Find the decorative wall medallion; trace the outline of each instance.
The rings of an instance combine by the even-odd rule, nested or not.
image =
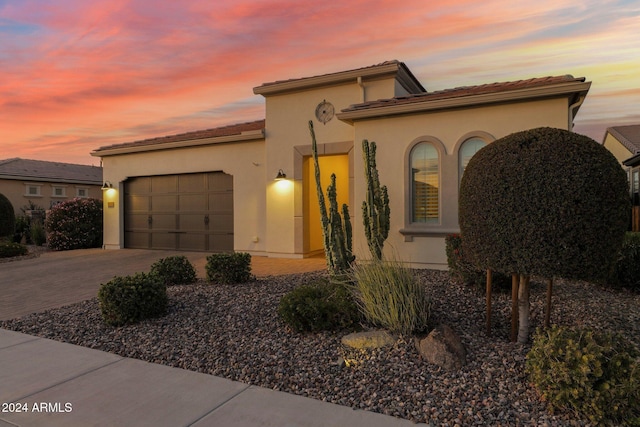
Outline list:
[[[315,112],[316,117],[321,123],[325,124],[333,118],[335,112],[334,107],[330,102],[324,100],[317,105]]]

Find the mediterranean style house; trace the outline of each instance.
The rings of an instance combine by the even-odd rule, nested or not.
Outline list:
[[[15,158],[0,160],[0,193],[4,194],[12,203],[16,215],[22,215],[21,209],[27,206],[35,206],[45,210],[62,201],[78,197],[85,198],[91,197],[98,199],[102,199],[102,168],[93,166],[44,161]]]
[[[352,219],[354,250],[361,259],[370,257],[362,223],[361,205],[366,192],[361,144],[364,139],[377,143],[377,163],[381,184],[388,186],[391,214],[391,230],[384,249],[416,267],[446,268],[445,236],[458,231],[458,189],[465,166],[479,148],[513,132],[544,126],[572,130],[574,119],[590,87],[590,82],[569,75],[481,85],[428,92],[404,63],[395,60],[363,68],[315,76],[266,83],[254,88],[254,93],[265,98],[265,120],[102,147],[91,153],[102,158],[105,179],[113,188],[104,194],[105,219],[104,248],[149,248],[206,251],[241,251],[268,257],[307,257],[323,251],[308,122],[312,119],[318,142],[322,185],[326,189],[331,172],[337,176],[338,201],[349,205]]]

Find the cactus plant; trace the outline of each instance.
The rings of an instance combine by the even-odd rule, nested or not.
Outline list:
[[[382,259],[382,254],[384,242],[388,236],[390,225],[390,213],[388,193],[386,186],[381,186],[379,180],[375,157],[376,153],[376,144],[372,141],[370,144],[365,138],[362,143],[365,176],[367,184],[367,189],[366,200],[362,203],[363,220],[365,232],[369,248],[373,257],[378,260]]]
[[[312,121],[308,121],[312,140],[312,154],[314,162],[316,186],[319,204],[323,235],[323,241],[328,270],[330,274],[334,276],[345,273],[350,267],[355,258],[352,251],[352,229],[348,207],[345,203],[342,206],[342,217],[338,208],[336,188],[336,179],[335,174],[331,174],[331,182],[327,189],[327,197],[329,200],[329,210],[328,212],[320,180],[320,171],[318,159],[316,138]]]

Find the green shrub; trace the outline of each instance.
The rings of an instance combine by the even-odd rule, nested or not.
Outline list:
[[[426,331],[429,325],[431,303],[426,294],[425,287],[417,279],[411,270],[397,260],[374,260],[369,263],[355,265],[352,269],[352,280],[355,299],[366,320],[374,326],[382,327],[390,331],[405,334],[415,333]]]
[[[137,273],[131,276],[116,277],[101,286],[98,295],[102,316],[107,325],[118,326],[137,322],[141,320],[160,316],[166,314],[168,303],[166,286],[162,280],[154,274]]]
[[[584,330],[573,330],[555,326],[545,331],[538,330],[526,361],[526,370],[529,377],[551,409],[567,409],[587,418],[596,424],[611,423],[618,425],[640,425],[640,366],[637,358],[639,354],[636,348],[620,336],[607,333],[601,333]]]
[[[15,229],[15,212],[13,206],[7,197],[0,193],[0,237],[12,237],[14,233]]]
[[[452,234],[445,237],[447,261],[449,270],[449,274],[453,282],[468,285],[473,285],[480,290],[486,290],[486,270],[479,269],[474,266],[465,255],[462,246],[462,240],[460,234]],[[492,290],[507,291],[511,291],[511,277],[505,274],[498,272],[492,272]]]
[[[33,221],[30,226],[30,234],[31,240],[34,244],[38,246],[42,246],[46,241],[46,234],[43,226],[40,221]]]
[[[336,330],[356,328],[360,320],[358,308],[349,292],[344,285],[324,280],[311,284],[300,286],[283,296],[278,307],[278,313],[283,320],[297,332],[316,332],[324,330]]]
[[[244,283],[252,280],[251,269],[251,255],[248,253],[240,253],[224,253],[214,254],[207,257],[207,263],[205,268],[208,281],[220,284],[227,284]]]
[[[14,232],[13,241],[17,243],[22,243],[24,237],[24,243],[31,243],[31,234],[30,227],[31,227],[29,218],[23,215],[19,215],[21,216],[16,217],[15,228]]]
[[[612,275],[606,284],[614,287],[622,287],[640,291],[640,233],[636,232],[627,232],[620,253],[613,268]]]
[[[9,242],[4,243],[0,243],[0,258],[6,258],[10,257],[26,255],[28,251],[27,247],[21,244],[17,243]]]
[[[159,260],[152,264],[150,273],[156,275],[168,286],[173,285],[190,284],[195,282],[197,278],[195,268],[185,256],[170,256]]]
[[[103,228],[102,201],[90,198],[76,198],[59,203],[50,209],[45,222],[45,228],[48,233],[48,247],[57,251],[98,247],[102,246]]]

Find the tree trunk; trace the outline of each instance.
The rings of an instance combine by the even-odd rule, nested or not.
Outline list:
[[[519,320],[518,343],[527,343],[529,338],[529,316],[530,312],[529,291],[529,275],[520,274],[520,280],[518,292],[518,306]]]
[[[511,331],[510,338],[511,342],[516,342],[517,338],[518,330],[518,293],[519,275],[513,272],[512,277],[512,296],[511,319]]]
[[[492,311],[491,305],[492,283],[492,270],[488,268],[486,275],[486,332],[488,336],[491,336],[491,309]]]

